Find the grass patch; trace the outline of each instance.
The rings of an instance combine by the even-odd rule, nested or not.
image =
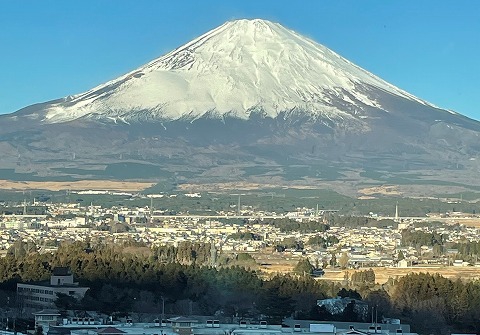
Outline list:
[[[15,172],[15,169],[0,169],[0,179],[8,180],[13,181],[66,181],[64,182],[76,180],[70,176],[51,176],[45,177],[39,176],[33,173],[19,173]]]

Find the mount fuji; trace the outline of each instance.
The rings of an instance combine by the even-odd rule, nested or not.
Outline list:
[[[478,170],[480,123],[455,112],[439,108],[398,88],[352,63],[331,50],[276,23],[256,19],[230,21],[153,61],[120,77],[100,85],[86,92],[26,107],[14,113],[0,116],[0,171],[14,171],[17,178],[126,179],[171,180],[177,183],[205,183],[235,181],[253,182],[275,185],[348,185],[351,191],[362,185],[395,184],[408,185],[412,189],[419,184],[446,185],[455,190],[476,188],[474,175]]]

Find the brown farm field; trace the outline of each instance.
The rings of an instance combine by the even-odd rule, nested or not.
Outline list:
[[[154,183],[146,182],[119,181],[109,180],[81,180],[69,182],[32,181],[20,181],[0,180],[0,189],[7,190],[21,191],[28,190],[47,190],[51,191],[74,190],[97,190],[120,191],[141,191],[154,185]]]
[[[429,266],[415,266],[406,268],[384,267],[376,267],[372,268],[375,273],[377,283],[382,284],[386,282],[390,278],[397,279],[412,273],[423,273],[438,274],[444,277],[454,280],[459,279],[467,281],[480,279],[480,267]],[[302,257],[296,255],[272,252],[263,252],[252,255],[255,258],[260,270],[264,272],[266,276],[277,274],[283,274],[292,273],[295,266]],[[336,268],[326,268],[324,276],[317,279],[321,280],[326,280],[341,281],[345,279],[347,272],[349,277],[356,271],[361,271],[369,268],[357,269],[350,269],[343,270]]]
[[[451,266],[447,267],[421,267],[413,266],[415,267],[401,268],[388,267],[380,268],[372,268],[375,273],[376,283],[383,284],[390,278],[397,279],[412,273],[421,273],[438,274],[442,276],[453,280],[460,279],[464,281],[468,281],[480,279],[480,268],[474,267],[455,267]],[[340,281],[344,279],[347,272],[350,275],[356,271],[366,270],[364,269],[354,270],[350,269],[346,270],[333,270],[325,269],[325,275],[320,279]]]

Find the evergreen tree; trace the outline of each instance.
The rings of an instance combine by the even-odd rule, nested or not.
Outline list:
[[[259,312],[267,317],[267,321],[272,324],[281,324],[283,319],[290,316],[293,312],[293,302],[291,298],[287,296],[283,296],[279,294],[278,288],[268,285],[263,291],[258,302],[257,307]]]
[[[294,271],[294,273],[301,275],[311,275],[314,268],[313,266],[308,259],[309,258],[303,258],[305,259],[301,259],[296,265],[293,271]]]
[[[342,313],[341,317],[341,321],[350,322],[354,322],[361,321],[363,320],[360,320],[359,316],[355,310],[355,301],[353,300],[347,304]]]

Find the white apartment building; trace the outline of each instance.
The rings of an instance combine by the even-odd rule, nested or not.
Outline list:
[[[74,282],[72,273],[68,267],[55,267],[49,281],[34,283],[17,283],[17,298],[21,307],[26,308],[42,309],[47,308],[54,308],[58,293],[68,295],[81,300],[89,288],[79,286],[78,282]]]

